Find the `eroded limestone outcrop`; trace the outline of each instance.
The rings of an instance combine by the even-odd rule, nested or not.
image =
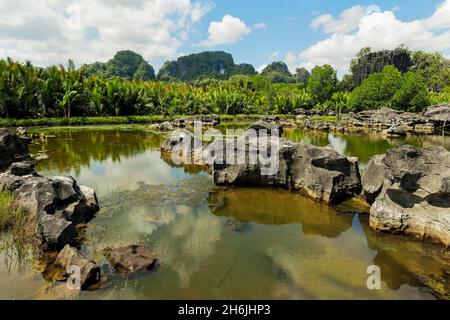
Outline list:
[[[330,147],[320,147],[296,143],[292,141],[267,134],[260,136],[261,130],[270,129],[274,126],[257,123],[250,128],[244,135],[237,138],[218,138],[213,142],[205,145],[189,131],[183,130],[177,131],[167,140],[163,144],[161,148],[163,154],[168,155],[173,159],[182,159],[187,164],[209,165],[213,172],[215,185],[249,187],[266,187],[281,188],[299,192],[314,199],[331,204],[338,204],[360,193],[362,189],[357,159],[342,156]]]
[[[411,236],[417,239],[429,241],[446,245],[450,245],[450,152],[441,147],[434,147],[421,149],[410,146],[403,146],[399,148],[390,150],[384,155],[377,156],[371,159],[363,176],[363,193],[368,203],[372,204],[370,216],[370,226],[376,230],[388,233]]]
[[[47,245],[56,249],[61,248],[68,244],[76,244],[79,239],[78,225],[89,222],[99,210],[99,206],[95,192],[92,188],[78,185],[76,181],[71,177],[44,177],[36,173],[32,163],[23,162],[12,164],[9,170],[0,174],[0,191],[9,191],[23,208],[34,218],[37,224],[37,230],[43,241]]]

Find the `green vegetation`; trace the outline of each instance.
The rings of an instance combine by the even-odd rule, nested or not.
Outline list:
[[[207,78],[222,79],[220,80],[228,79],[230,76],[238,74],[245,75],[255,75],[256,72],[253,66],[249,64],[244,64],[236,65],[231,54],[220,51],[214,52],[205,52],[183,56],[174,61],[170,61],[166,62],[159,72],[158,75],[158,80],[165,81],[188,81],[199,80]]]
[[[120,51],[115,55],[113,59],[106,63],[102,63],[98,62],[93,64],[81,66],[87,76],[91,76],[94,75],[106,78],[119,77],[130,80],[142,80],[146,81],[151,80],[155,80],[155,73],[153,67],[144,60],[142,56],[131,51]]]
[[[382,107],[386,107],[393,108],[405,111],[420,112],[424,106],[429,105],[430,101],[424,79],[420,74],[411,72],[410,71],[402,75],[394,66],[386,66],[382,72],[372,74],[358,87],[352,92],[349,98],[348,104],[351,109],[357,111],[365,109],[376,109]]]
[[[26,268],[30,252],[37,251],[37,243],[34,234],[34,229],[30,222],[30,218],[26,211],[19,207],[14,200],[13,196],[7,192],[0,192],[0,233],[2,233],[2,237],[0,245],[4,251],[5,258],[7,265],[11,268],[13,264],[17,264],[19,270]]]
[[[313,108],[325,111],[355,111],[388,107],[400,110],[419,112],[427,105],[450,102],[450,62],[440,55],[420,52],[410,52],[403,48],[373,54],[366,47],[352,63],[353,73],[345,76],[339,82],[335,70],[329,65],[317,66],[310,72],[300,67],[293,76],[283,62],[272,63],[259,75],[247,64],[235,65],[232,56],[224,52],[208,52],[187,56],[166,64],[160,71],[158,76],[162,81],[148,81],[150,70],[143,63],[142,57],[127,51],[120,52],[108,64],[96,64],[76,69],[71,61],[67,67],[53,66],[45,69],[36,67],[29,63],[22,64],[9,59],[0,61],[0,111],[0,125],[54,125],[144,123],[165,120],[178,115],[186,116],[202,114],[242,115],[290,114],[299,108],[309,109]],[[399,70],[395,65],[409,64],[408,60],[414,64],[406,71]],[[359,86],[355,86],[356,78],[361,76],[361,69],[364,74],[364,79]],[[395,64],[383,66],[384,62],[380,57],[393,60]],[[380,72],[371,72],[366,76],[367,71],[381,67]]]

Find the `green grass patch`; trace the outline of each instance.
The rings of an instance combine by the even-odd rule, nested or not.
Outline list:
[[[109,125],[132,124],[147,124],[158,123],[166,121],[170,121],[181,118],[191,118],[196,116],[185,116],[181,115],[173,116],[152,115],[150,116],[137,116],[115,117],[84,117],[62,118],[49,118],[27,119],[12,119],[4,118],[0,119],[0,127],[52,127],[73,126],[96,125]],[[257,121],[266,116],[261,115],[219,115],[222,122],[248,122]],[[287,115],[279,115],[280,119],[283,121],[291,119],[295,119],[295,116]]]
[[[6,264],[10,270],[14,265],[20,270],[26,269],[29,263],[30,253],[36,253],[38,250],[38,244],[33,223],[27,211],[20,207],[20,206],[9,192],[0,192],[0,230],[1,236],[0,247],[3,251]]]

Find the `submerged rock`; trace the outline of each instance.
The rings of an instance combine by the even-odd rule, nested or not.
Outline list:
[[[370,217],[370,225],[373,229],[388,233],[408,235],[420,240],[425,240],[450,245],[450,152],[441,147],[434,147],[421,149],[410,146],[404,146],[389,151],[384,155],[375,157],[370,161],[362,179],[363,183],[363,192],[368,202],[372,205]]]
[[[0,129],[0,170],[9,167],[12,163],[27,160],[29,157],[29,152],[26,143],[18,136],[7,129]]]
[[[96,264],[85,257],[76,249],[71,247],[68,244],[58,255],[56,259],[56,263],[57,267],[61,268],[63,272],[67,273],[70,272],[75,272],[74,268],[79,268],[80,274],[80,282],[81,290],[85,290],[96,284],[101,281],[101,275],[100,268]]]
[[[141,272],[150,271],[156,266],[157,260],[151,252],[147,247],[134,245],[131,245],[123,248],[113,249],[109,248],[105,249],[105,255],[117,272],[125,275],[129,275]]]

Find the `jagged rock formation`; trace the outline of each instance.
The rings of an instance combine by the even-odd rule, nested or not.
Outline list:
[[[375,52],[370,52],[360,57],[352,63],[352,70],[354,82],[358,87],[371,73],[381,72],[385,66],[390,65],[394,65],[399,71],[403,73],[408,71],[412,67],[413,63],[410,54],[406,49],[398,48],[394,50],[386,50]]]
[[[410,146],[403,146],[399,148],[390,150],[384,155],[377,156],[371,159],[362,178],[363,188],[363,193],[368,203],[373,205],[370,212],[370,228],[383,232],[411,236],[417,239],[450,245],[450,152],[441,147],[436,147],[420,149]]]
[[[43,243],[52,248],[59,249],[68,244],[77,244],[80,236],[77,226],[89,222],[99,210],[99,207],[95,191],[91,188],[83,186],[78,186],[77,182],[71,177],[44,177],[37,174],[32,163],[14,163],[7,172],[0,174],[0,191],[10,191],[23,209],[27,210],[30,216],[35,218],[38,233],[42,238]]]
[[[348,118],[345,122],[348,127],[363,128],[372,129],[380,131],[394,127],[400,128],[404,131],[408,132],[427,133],[434,133],[434,123],[430,119],[418,114],[400,111],[387,108],[383,108],[378,110],[367,110],[356,113],[350,113]]]
[[[186,164],[208,165],[212,168],[214,181],[217,185],[251,187],[272,187],[286,189],[302,193],[314,199],[331,204],[336,204],[344,201],[361,192],[361,183],[357,159],[340,156],[333,148],[324,148],[296,143],[289,140],[265,135],[260,138],[257,130],[271,128],[276,124],[265,124],[263,128],[260,124],[255,124],[253,130],[249,129],[245,134],[237,139],[224,139],[220,138],[205,146],[191,132],[184,130],[176,131],[161,147],[161,152],[175,160],[179,159]]]

